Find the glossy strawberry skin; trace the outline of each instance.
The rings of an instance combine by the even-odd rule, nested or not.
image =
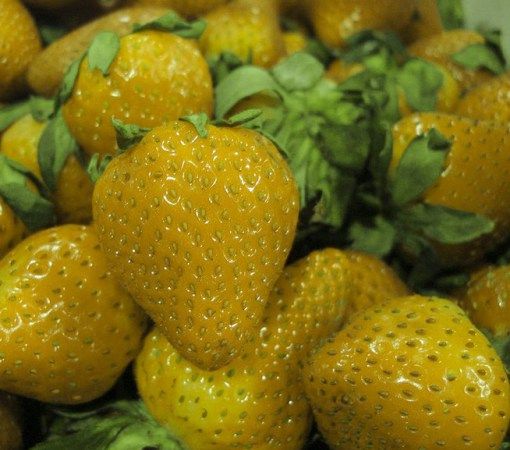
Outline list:
[[[0,333],[0,389],[50,403],[77,404],[98,398],[111,387],[138,351],[146,320],[142,311],[111,275],[107,268],[107,262],[100,249],[97,237],[92,228],[75,225],[67,225],[42,231],[28,238],[8,253],[0,263],[0,319],[2,326]]]
[[[62,108],[62,112],[71,132],[85,152],[91,156],[96,153],[103,155],[115,153],[116,147],[115,131],[111,121],[112,117],[127,123],[147,127],[154,127],[193,113],[204,112],[211,115],[213,105],[212,81],[206,61],[201,54],[195,41],[161,31],[142,31],[122,37],[119,51],[106,77],[98,69],[90,70],[87,57],[82,62],[72,95]]]
[[[509,416],[509,385],[503,364],[484,336],[479,332],[460,309],[448,300],[411,296],[393,300],[356,315],[346,327],[319,350],[313,357],[304,372],[305,385],[319,428],[332,449],[377,448],[381,450],[401,448],[411,449],[426,448],[499,448],[508,426]]]
[[[20,219],[16,215],[10,206],[0,197],[0,259],[15,245],[22,240],[27,233],[26,227]]]
[[[93,200],[93,216],[103,249],[112,267],[129,291],[148,313],[180,353],[200,367],[214,369],[226,364],[239,353],[243,345],[257,329],[270,291],[280,274],[294,237],[299,207],[297,188],[289,168],[275,147],[258,133],[240,128],[221,129],[208,125],[208,138],[200,138],[192,125],[185,122],[176,122],[152,130],[138,145],[112,161],[96,185]]]

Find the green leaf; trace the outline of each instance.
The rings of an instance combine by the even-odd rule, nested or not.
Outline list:
[[[381,197],[385,194],[387,186],[387,178],[393,152],[393,139],[391,125],[384,121],[377,121],[372,127],[370,141],[370,153],[368,167],[374,183],[378,196]]]
[[[60,110],[53,119],[49,121],[43,131],[38,144],[38,161],[42,177],[48,188],[52,191],[56,191],[59,176],[66,162],[68,157],[78,151],[78,146],[74,138],[71,134]]]
[[[349,229],[349,238],[352,242],[350,247],[356,250],[370,253],[382,258],[388,255],[391,251],[396,241],[396,231],[393,225],[381,215],[375,217],[373,223],[368,225],[358,222],[354,222]]]
[[[48,99],[43,97],[31,96],[29,100],[30,107],[31,113],[34,119],[40,122],[43,122],[47,120],[54,114],[55,104],[55,100],[52,98]]]
[[[20,102],[8,105],[0,108],[0,132],[4,131],[20,118],[30,113],[31,109],[30,102],[29,100],[25,100]]]
[[[275,81],[268,71],[258,67],[252,66],[243,66],[227,75],[216,87],[215,93],[216,97],[215,115],[217,119],[222,119],[237,103],[243,99],[263,91],[273,91],[280,94],[282,90],[278,83]]]
[[[494,50],[485,44],[473,44],[468,46],[451,56],[455,62],[469,69],[475,69],[484,68],[496,74],[501,74],[505,72],[505,63]]]
[[[66,102],[71,96],[73,92],[76,80],[79,74],[80,66],[85,55],[84,53],[83,55],[72,63],[67,70],[64,76],[57,95],[55,109],[58,109],[58,107]]]
[[[228,119],[223,119],[218,121],[214,121],[213,124],[219,126],[228,126],[232,127],[246,124],[260,117],[263,112],[261,109],[248,109],[229,117]]]
[[[197,132],[201,138],[207,138],[208,134],[207,126],[209,122],[208,114],[202,113],[181,117],[181,120],[191,123],[195,128]]]
[[[325,68],[333,61],[334,57],[333,52],[321,41],[317,39],[311,38],[307,40],[307,44],[304,50],[307,53],[311,55],[316,59],[322,63]]]
[[[436,0],[441,17],[444,28],[448,30],[462,28],[464,28],[464,16],[462,4],[462,0]]]
[[[397,167],[390,186],[393,203],[398,207],[416,200],[430,187],[438,180],[444,168],[444,164],[451,143],[445,138],[435,129],[431,129],[427,134],[421,135],[414,138],[402,155]]]
[[[405,46],[395,33],[390,31],[367,30],[363,30],[349,37],[346,43],[347,50],[338,52],[338,55],[347,62],[364,62],[366,58],[379,54],[384,54],[391,58],[405,53]]]
[[[56,23],[44,22],[43,23],[39,22],[37,25],[43,42],[46,46],[51,44],[65,35],[69,31],[66,27]]]
[[[206,27],[206,22],[203,20],[198,20],[191,22],[184,19],[172,10],[163,16],[153,21],[148,22],[144,24],[135,24],[133,27],[133,32],[138,32],[144,30],[157,30],[169,32],[184,38],[197,39],[202,35]]]
[[[57,418],[51,427],[49,436],[45,441],[34,446],[31,450],[66,450],[73,449],[102,450],[150,449],[173,450],[184,450],[183,444],[161,425],[157,424],[140,401],[120,401],[92,411],[88,415],[83,413],[73,414],[67,412],[61,415],[57,410]]]
[[[493,221],[486,217],[468,212],[454,209],[439,205],[435,205],[424,203],[420,203],[404,210],[398,213],[398,221],[406,227],[413,229],[427,237],[437,242],[445,244],[460,244],[469,242],[483,235],[493,231],[495,225]]]
[[[218,55],[211,56],[207,58],[208,63],[213,79],[215,85],[222,81],[226,76],[236,69],[248,63],[243,61],[236,55],[232,53],[228,52],[223,52]]]
[[[285,59],[272,68],[272,74],[277,82],[288,91],[303,90],[309,89],[315,85],[324,75],[324,66],[315,58],[310,54],[298,52]]]
[[[88,50],[88,66],[91,71],[98,68],[105,77],[108,73],[111,65],[115,59],[120,49],[120,39],[117,33],[109,31],[102,31],[95,36]]]
[[[116,137],[118,149],[120,153],[121,153],[127,150],[140,142],[143,138],[151,129],[151,128],[142,127],[135,124],[126,124],[121,121],[117,119],[112,117],[111,121],[116,133]]]
[[[106,155],[102,156],[96,152],[91,158],[87,167],[87,172],[92,182],[95,184],[104,172],[106,168],[113,158],[114,157],[110,155]]]
[[[52,225],[55,221],[54,209],[52,204],[37,191],[32,190],[29,185],[29,182],[33,182],[37,186],[38,184],[34,175],[18,164],[3,155],[0,154],[0,195],[13,210],[16,215],[25,225],[31,231],[35,231]]]
[[[433,64],[420,58],[412,58],[404,64],[397,73],[397,82],[402,88],[408,103],[414,111],[432,111],[436,109],[437,97],[439,92],[443,84],[443,73]]]

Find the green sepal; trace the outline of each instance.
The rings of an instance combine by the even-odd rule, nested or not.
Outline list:
[[[431,129],[428,133],[415,137],[406,149],[400,159],[390,186],[392,201],[397,206],[401,206],[416,200],[420,198],[425,191],[437,182],[444,168],[444,165],[451,143],[435,129]]]
[[[20,102],[12,104],[7,105],[0,108],[0,132],[4,131],[20,118],[30,113],[31,111],[31,107],[30,100],[25,100]]]
[[[384,57],[393,58],[396,56],[405,54],[406,49],[402,42],[394,32],[371,30],[363,30],[349,37],[346,42],[347,50],[337,52],[337,55],[346,62],[366,62],[366,58],[370,58],[376,55],[384,55]]]
[[[373,223],[366,225],[360,222],[353,222],[349,229],[349,239],[351,242],[350,247],[355,250],[366,252],[377,256],[381,258],[387,256],[392,250],[396,241],[397,233],[393,224],[382,216],[379,215],[374,218]]]
[[[202,19],[190,22],[184,19],[174,11],[171,11],[155,20],[142,24],[135,24],[133,27],[133,32],[137,32],[145,30],[158,30],[172,33],[184,38],[197,39],[202,35],[206,27],[206,22]]]
[[[261,116],[263,112],[261,109],[248,109],[241,112],[231,116],[227,119],[224,119],[213,121],[212,124],[218,126],[222,126],[233,127],[247,124],[253,121]]]
[[[325,71],[323,65],[315,58],[311,54],[298,52],[285,59],[272,68],[272,73],[274,78],[286,91],[305,90],[312,88],[323,76]]]
[[[54,115],[55,111],[55,100],[52,98],[47,98],[35,96],[31,96],[29,100],[30,107],[30,111],[32,116],[36,121],[43,122],[47,120]]]
[[[454,272],[445,274],[438,277],[434,280],[434,287],[440,291],[447,293],[455,289],[458,289],[465,286],[468,282],[470,278],[469,274],[465,272]]]
[[[311,38],[307,40],[307,44],[304,51],[312,56],[325,66],[323,67],[328,67],[330,63],[334,60],[334,54],[332,50],[328,47],[321,41],[317,39]]]
[[[42,133],[38,143],[38,162],[43,180],[51,191],[56,191],[59,176],[69,156],[78,152],[78,144],[70,132],[60,110],[58,111],[54,118],[49,121]]]
[[[102,156],[96,152],[91,158],[88,164],[86,169],[90,179],[94,184],[101,177],[109,163],[112,161],[113,157],[112,155],[106,155]]]
[[[59,39],[69,32],[68,28],[62,25],[55,22],[53,23],[44,19],[43,18],[43,22],[40,18],[37,22],[37,26],[43,43],[46,47]]]
[[[25,225],[30,231],[34,231],[51,226],[55,223],[55,216],[53,204],[41,195],[42,188],[41,184],[33,174],[19,164],[3,155],[0,154],[0,195],[13,210],[16,215]],[[34,192],[29,186],[30,181],[40,190]]]
[[[493,231],[495,225],[493,221],[484,216],[439,205],[434,205],[426,203],[419,203],[403,210],[397,212],[397,219],[403,228],[411,229],[420,234],[427,237],[436,242],[444,244],[463,244],[471,241]]]
[[[232,72],[223,79],[216,87],[215,94],[216,98],[215,115],[216,119],[221,119],[240,101],[246,98],[263,91],[273,91],[282,95],[283,90],[267,70],[253,66],[243,66]]]
[[[387,186],[387,181],[388,171],[390,166],[393,153],[393,138],[391,125],[385,121],[379,121],[371,128],[370,151],[368,165],[369,171],[373,180],[375,193],[381,198],[386,194]]]
[[[207,138],[208,134],[207,126],[209,123],[209,118],[206,113],[201,112],[201,113],[185,116],[179,118],[184,121],[188,122],[194,126],[197,132],[201,138]]]
[[[135,124],[125,124],[120,120],[112,117],[111,121],[116,133],[116,140],[118,149],[118,153],[122,153],[140,142],[149,131],[151,131],[151,128],[142,127]]]
[[[120,401],[89,412],[74,413],[65,411],[56,411],[57,418],[52,425],[49,435],[45,441],[34,446],[31,450],[63,450],[76,449],[99,450],[155,449],[174,450],[185,450],[184,445],[165,428],[157,423],[149,414],[141,401]]]
[[[209,56],[207,60],[209,67],[213,80],[215,86],[225,78],[225,77],[236,69],[250,63],[245,61],[244,61],[234,54],[229,52],[223,52],[218,55]]]
[[[436,0],[437,4],[440,14],[443,26],[447,30],[457,29],[464,28],[464,15],[462,3],[462,0]]]
[[[443,85],[443,75],[439,69],[433,64],[420,58],[411,58],[397,71],[397,82],[404,92],[407,102],[414,111],[435,111],[439,91]]]
[[[97,34],[91,43],[87,52],[88,60],[88,66],[90,70],[99,69],[104,76],[108,75],[110,67],[118,54],[120,47],[120,39],[116,32],[108,31],[102,31]]]
[[[480,43],[478,44],[473,44],[468,46],[456,53],[454,53],[451,57],[455,62],[469,69],[475,70],[482,68],[486,69],[498,75],[505,72],[505,62],[497,52],[487,44]]]
[[[79,74],[80,66],[84,58],[86,53],[85,53],[74,61],[68,68],[63,78],[58,92],[55,99],[55,110],[59,109],[59,106],[65,103],[71,96],[73,92],[75,84]]]

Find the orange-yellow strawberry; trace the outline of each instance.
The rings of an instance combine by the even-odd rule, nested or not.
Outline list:
[[[201,370],[181,358],[176,350],[156,328],[146,339],[143,350],[137,358],[135,369],[137,384],[142,398],[155,418],[175,433],[190,450],[207,450],[217,448],[236,448],[301,450],[310,424],[310,411],[298,379],[298,369],[314,347],[340,327],[347,302],[350,281],[346,276],[347,259],[343,251],[334,248],[314,252],[286,268],[271,292],[262,326],[254,340],[248,344],[245,353],[225,367],[212,372]]]
[[[250,60],[253,64],[265,67],[269,67],[275,64],[285,53],[285,46],[282,32],[279,26],[276,4],[271,0],[235,0],[214,10],[204,17],[207,23],[207,27],[200,40],[200,45],[203,52],[207,57],[217,56],[224,52],[231,52],[243,60]]]
[[[238,355],[246,341],[251,338],[260,322],[269,292],[279,276],[293,241],[299,208],[297,187],[288,166],[272,143],[256,132],[240,128],[219,128],[207,125],[207,137],[200,137],[194,126],[186,122],[177,121],[150,131],[139,144],[113,160],[96,184],[93,199],[93,217],[103,248],[114,270],[132,295],[150,315],[165,335],[182,355],[200,367],[210,369],[221,367]]]
[[[308,42],[307,37],[304,33],[299,30],[295,31],[288,31],[283,33],[283,38],[285,50],[285,55],[291,55],[298,52],[305,50]]]
[[[486,81],[492,78],[493,74],[485,69],[469,69],[457,63],[452,59],[452,55],[460,51],[473,44],[482,44],[486,41],[481,34],[470,30],[459,29],[445,31],[416,41],[408,47],[408,52],[412,55],[434,62],[442,66],[449,72],[460,85],[462,91],[468,91],[477,85]]]
[[[455,292],[455,296],[459,301],[459,305],[466,311],[470,318],[477,327],[489,331],[494,337],[501,337],[510,336],[510,266],[505,265],[501,266],[486,266],[473,271],[466,286]]]
[[[86,172],[75,155],[70,155],[62,169],[58,178],[56,187],[53,197],[58,218],[60,223],[89,223],[92,215],[91,204],[93,186]],[[47,123],[37,121],[30,115],[26,115],[9,127],[0,139],[0,153],[23,165],[40,179],[42,179],[38,159],[38,143]]]
[[[98,153],[102,155],[114,153],[116,148],[114,127],[111,122],[112,117],[128,123],[135,123],[143,127],[154,127],[177,119],[182,116],[202,112],[211,114],[213,104],[212,81],[206,61],[201,54],[195,41],[162,31],[145,30],[120,38],[120,49],[109,69],[109,73],[105,75],[98,69],[90,70],[87,56],[83,61],[70,99],[63,105],[62,112],[71,132],[85,152],[91,155]]]
[[[140,5],[146,7],[152,7],[154,6],[168,8],[173,10],[185,17],[196,17],[206,13],[228,2],[228,0],[131,0],[131,4]]]
[[[125,35],[131,32],[135,23],[145,23],[163,16],[166,12],[166,8],[146,6],[142,7],[135,7],[123,8],[102,16],[90,21],[66,34],[49,45],[30,62],[27,73],[27,82],[32,91],[40,95],[49,97],[56,94],[64,76],[70,65],[86,51],[95,36],[101,31],[114,31],[120,35]]]
[[[307,13],[319,38],[328,45],[334,47],[340,47],[344,45],[347,38],[356,33],[366,29],[389,30],[400,31],[410,22],[415,6],[415,0],[401,0],[397,2],[393,0],[380,0],[375,3],[371,0],[306,0]]]
[[[411,20],[407,27],[402,32],[403,37],[406,42],[411,42],[443,32],[443,27],[440,12],[438,7],[437,0],[417,0],[415,10]]]
[[[430,113],[416,113],[401,120],[393,127],[393,136],[394,140],[392,166],[393,171],[407,147],[416,136],[427,132],[434,128],[452,143],[441,175],[435,184],[423,194],[423,200],[429,204],[442,206],[485,216],[494,221],[495,226],[493,231],[468,244],[448,245],[438,245],[436,249],[442,263],[449,266],[464,265],[477,261],[484,254],[492,249],[509,236],[510,223],[510,179],[508,175],[510,164],[507,154],[510,149],[510,131],[505,127],[489,121],[478,121],[450,114]]]
[[[304,370],[305,387],[319,428],[332,450],[348,450],[356,448],[398,449],[460,449],[467,448],[486,449],[499,448],[507,429],[510,417],[509,388],[507,376],[502,362],[483,334],[472,324],[461,309],[448,300],[431,297],[410,296],[389,301],[382,305],[375,306],[353,317],[350,323],[315,354]]]
[[[476,119],[494,120],[504,124],[508,124],[510,120],[510,74],[506,73],[480,84],[465,95],[459,103],[456,112],[460,115]]]
[[[10,206],[0,196],[0,259],[15,245],[22,240],[27,232],[26,228],[22,221],[18,218]]]
[[[0,448],[3,450],[20,450],[23,448],[22,427],[22,413],[21,406],[17,398],[4,392],[0,392]]]
[[[0,0],[0,100],[4,100],[13,98],[20,94],[25,86],[25,73],[29,64],[41,49],[41,44],[37,28],[32,18],[29,13],[19,0]]]
[[[66,225],[48,229],[32,235],[9,252],[0,262],[0,349],[0,389],[16,394],[51,403],[78,404],[98,398],[112,386],[131,360],[136,356],[145,327],[145,315],[108,271],[106,259],[100,249],[98,239],[92,228],[78,225]]]
[[[344,253],[348,261],[347,270],[347,275],[350,287],[349,300],[346,311],[345,316],[347,320],[356,313],[393,298],[405,296],[410,293],[409,289],[393,270],[388,265],[378,258],[367,253],[350,250]]]

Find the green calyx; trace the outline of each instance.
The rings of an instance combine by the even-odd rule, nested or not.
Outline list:
[[[145,30],[155,30],[169,32],[184,38],[193,39],[198,39],[203,33],[206,27],[206,23],[203,19],[192,21],[191,22],[184,19],[174,11],[169,11],[167,14],[153,21],[142,24],[135,24],[133,28],[133,32],[137,32]]]
[[[156,422],[149,414],[141,401],[118,401],[98,409],[85,412],[55,411],[57,418],[52,425],[47,439],[33,447],[31,450],[67,450],[72,449],[105,450],[148,449],[185,450],[184,445],[167,430]]]
[[[48,195],[43,186],[32,173],[19,164],[0,154],[0,195],[12,209],[16,215],[25,225],[30,231],[34,231],[48,227],[55,223],[55,213],[52,203],[47,199]],[[35,188],[31,187],[31,183]]]

